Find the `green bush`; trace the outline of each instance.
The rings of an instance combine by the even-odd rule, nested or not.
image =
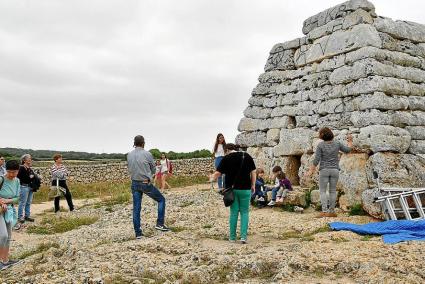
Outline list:
[[[32,225],[28,227],[27,232],[31,234],[46,234],[48,235],[58,233],[62,233],[73,230],[85,225],[90,225],[96,222],[99,217],[95,216],[87,216],[75,217],[61,218],[57,219],[54,215],[53,217],[44,217],[39,225]]]
[[[358,215],[361,216],[367,215],[367,214],[363,209],[362,205],[360,204],[356,204],[354,205],[350,208],[349,215],[352,216]]]

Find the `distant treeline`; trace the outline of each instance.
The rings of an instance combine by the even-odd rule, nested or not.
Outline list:
[[[97,153],[77,152],[73,151],[63,151],[41,150],[24,149],[16,148],[0,148],[0,155],[5,157],[6,160],[13,159],[19,159],[22,155],[26,154],[30,154],[33,158],[35,160],[41,161],[46,160],[52,160],[53,155],[60,153],[67,160],[85,160],[89,161],[104,160],[126,160],[126,154],[120,153],[110,153],[112,154],[103,153],[99,154]],[[209,151],[204,149],[202,150],[197,150],[192,152],[184,153],[173,152],[173,151],[166,152],[167,158],[171,160],[180,159],[200,158],[211,157],[213,154]],[[152,149],[148,151],[150,151],[155,159],[159,159],[162,152],[158,149]]]

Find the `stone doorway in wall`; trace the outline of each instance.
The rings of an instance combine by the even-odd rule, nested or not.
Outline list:
[[[301,166],[301,155],[294,155],[290,156],[287,156],[287,163],[285,171],[286,177],[290,180],[292,184],[296,186],[300,185],[300,178],[298,174],[298,172]]]

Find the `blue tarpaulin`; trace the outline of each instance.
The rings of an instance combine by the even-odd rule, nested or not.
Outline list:
[[[375,222],[361,225],[342,222],[333,222],[328,225],[334,230],[346,230],[354,232],[359,234],[366,235],[382,235],[384,243],[392,244],[404,241],[419,240],[425,240],[425,220],[411,221],[413,220],[391,220],[389,221],[379,222]]]

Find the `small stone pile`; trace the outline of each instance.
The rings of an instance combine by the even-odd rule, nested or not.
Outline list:
[[[355,147],[360,151],[342,157],[339,184],[339,205],[345,209],[361,203],[372,214],[373,209],[369,207],[373,192],[366,189],[376,187],[371,171],[376,170],[380,175],[384,186],[410,186],[417,187],[425,185],[425,60],[425,26],[414,22],[398,21],[376,15],[374,5],[366,0],[352,0],[328,9],[305,20],[303,27],[303,37],[275,45],[270,52],[263,74],[259,78],[259,83],[254,89],[238,128],[241,132],[235,142],[248,146],[248,151],[255,158],[257,165],[268,170],[275,165],[281,165],[293,183],[308,187],[312,187],[303,177],[312,161],[315,148],[319,141],[317,134],[319,128],[326,126],[334,130],[336,139],[345,143],[347,132],[352,133]]]

